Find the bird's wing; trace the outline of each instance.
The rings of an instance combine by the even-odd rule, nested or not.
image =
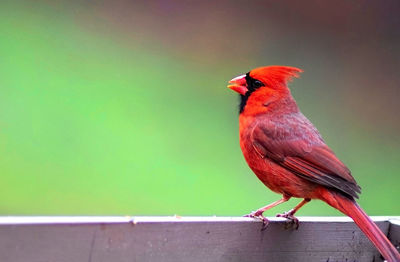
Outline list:
[[[324,186],[335,189],[350,196],[357,198],[361,190],[352,176],[350,170],[340,161],[329,147],[325,144],[316,128],[301,114],[292,116],[287,119],[281,119],[278,121],[259,121],[252,131],[251,136],[251,140],[256,151],[263,157],[273,161],[290,171],[294,174],[305,179]]]

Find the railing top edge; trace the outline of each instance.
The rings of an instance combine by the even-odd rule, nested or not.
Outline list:
[[[37,224],[100,224],[107,223],[105,224],[144,223],[189,222],[222,222],[220,223],[229,222],[258,222],[258,220],[245,217],[226,217],[210,216],[206,217],[174,216],[0,216],[0,225]],[[301,222],[353,222],[349,217],[331,217],[304,216],[298,217]],[[371,216],[372,219],[377,222],[383,222],[387,221],[396,224],[400,224],[400,216]],[[267,218],[272,222],[281,222],[286,220],[284,218],[272,217]]]
[[[390,217],[389,220],[390,223],[395,225],[400,226],[400,216],[396,216],[398,217]]]

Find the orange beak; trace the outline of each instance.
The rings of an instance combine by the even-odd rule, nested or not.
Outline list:
[[[245,95],[248,90],[247,85],[246,79],[246,75],[241,75],[237,77],[236,77],[229,81],[230,85],[227,87],[237,92],[242,95]]]

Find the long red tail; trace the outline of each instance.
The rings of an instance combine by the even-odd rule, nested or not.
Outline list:
[[[400,254],[387,238],[377,226],[361,208],[355,201],[325,189],[321,196],[321,200],[326,202],[333,207],[352,218],[358,226],[371,241],[379,251],[384,258],[389,262],[400,262]]]

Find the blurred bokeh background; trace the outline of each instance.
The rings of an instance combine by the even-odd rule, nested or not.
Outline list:
[[[400,215],[399,195],[400,175],[400,1],[54,1],[0,1],[0,214],[81,215],[242,215],[281,197],[265,188],[246,165],[238,144],[238,96],[225,87],[228,80],[255,67],[274,64],[300,67],[306,72],[291,84],[292,92],[304,114],[317,126],[327,142],[352,171],[363,190],[359,202],[370,215]],[[340,215],[335,210],[317,200],[300,210],[299,215]],[[289,209],[300,200],[295,199],[269,212],[269,216]]]

